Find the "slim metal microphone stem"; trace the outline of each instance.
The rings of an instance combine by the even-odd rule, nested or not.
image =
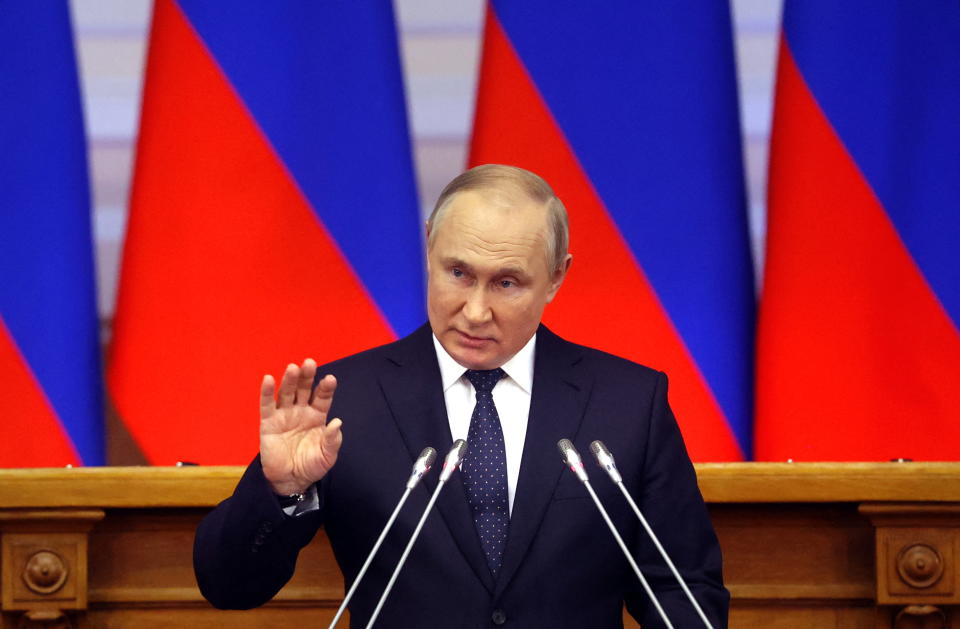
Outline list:
[[[583,483],[604,519],[606,523],[629,563],[668,629],[674,629],[665,612],[640,570],[609,516],[596,495],[588,480]]]
[[[343,614],[363,577],[371,564],[374,556],[383,542],[409,495],[423,477],[431,468],[436,457],[436,449],[426,446],[415,460],[403,494],[380,534],[339,608],[328,629],[333,629]]]
[[[713,629],[712,625],[685,582],[682,578],[675,566],[652,529],[625,487],[622,481],[616,483],[647,533],[695,609],[706,627]]]
[[[466,450],[466,442],[458,438],[447,455],[436,487],[392,575],[365,629],[372,628],[418,536],[433,506],[446,482],[462,461]]]
[[[642,574],[626,545],[619,534],[615,526],[593,490],[579,454],[569,439],[561,439],[557,444],[564,461],[583,484],[588,492],[626,558],[664,623],[668,629],[674,629],[665,612],[648,583]]]
[[[388,532],[392,526],[403,505],[412,491],[412,488],[407,487],[401,498],[380,534],[372,549],[340,606],[328,629],[334,629],[359,585],[379,548],[382,544]]]
[[[622,477],[617,468],[612,454],[602,441],[596,440],[590,444],[590,449],[599,466],[604,469],[620,490],[677,581],[697,612],[703,622],[708,629],[714,629],[705,614],[652,529],[625,487]]]
[[[407,558],[424,524],[427,517],[435,502],[444,483],[438,483],[429,501],[427,506],[418,523],[385,589],[365,629],[371,629],[379,614],[397,578],[399,573]]]

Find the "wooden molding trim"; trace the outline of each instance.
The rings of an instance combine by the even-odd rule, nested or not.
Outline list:
[[[807,603],[819,601],[838,605],[838,601],[872,603],[875,595],[874,589],[868,585],[852,584],[799,584],[729,584],[730,594],[740,602],[760,601],[768,603],[772,600],[779,601],[802,601]]]
[[[94,604],[109,603],[126,605],[135,604],[175,604],[196,603],[208,608],[209,606],[196,587],[121,587],[93,588],[89,591],[89,603]],[[342,589],[338,588],[292,586],[288,585],[273,599],[273,603],[279,605],[295,603],[308,603],[312,605],[337,607],[342,599]]]
[[[940,463],[709,463],[696,465],[700,486],[706,500],[711,503],[854,502],[870,501],[885,502],[960,502],[960,462]],[[192,467],[109,467],[0,470],[0,508],[72,507],[127,508],[182,507],[210,507],[231,494],[244,468],[237,466]]]

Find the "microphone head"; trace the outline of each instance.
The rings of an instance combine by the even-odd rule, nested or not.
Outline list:
[[[599,466],[604,469],[615,483],[622,483],[622,477],[616,467],[615,461],[612,454],[602,441],[596,440],[590,444],[590,450],[596,461]]]
[[[565,462],[569,463],[570,455],[571,451],[575,455],[577,455],[577,452],[571,440],[565,438],[558,441],[557,446],[559,450],[564,461]]]
[[[414,488],[425,474],[430,470],[436,458],[437,453],[435,449],[431,447],[425,447],[415,461],[412,468],[411,474],[407,482],[406,487],[410,489]]]
[[[427,447],[423,449],[418,457],[418,461],[422,461],[426,468],[430,469],[435,461],[437,456],[437,451],[431,447]]]
[[[453,472],[461,463],[465,455],[467,447],[467,443],[464,439],[459,439],[454,442],[444,461],[443,468],[440,475],[440,482],[444,482],[449,479]]]
[[[558,441],[557,446],[565,462],[582,482],[588,482],[588,477],[583,466],[582,459],[571,441],[565,438]]]

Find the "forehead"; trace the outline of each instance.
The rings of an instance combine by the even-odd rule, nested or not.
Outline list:
[[[445,210],[443,218],[436,226],[437,231],[433,246],[444,250],[444,255],[467,255],[474,254],[501,257],[524,257],[546,254],[548,228],[546,207],[522,196],[517,197],[496,191],[464,191],[452,198]]]

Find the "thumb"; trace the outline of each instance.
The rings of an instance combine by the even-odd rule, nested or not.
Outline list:
[[[324,432],[323,442],[324,452],[335,455],[339,449],[343,439],[342,428],[342,422],[339,418],[335,418],[328,423]]]

